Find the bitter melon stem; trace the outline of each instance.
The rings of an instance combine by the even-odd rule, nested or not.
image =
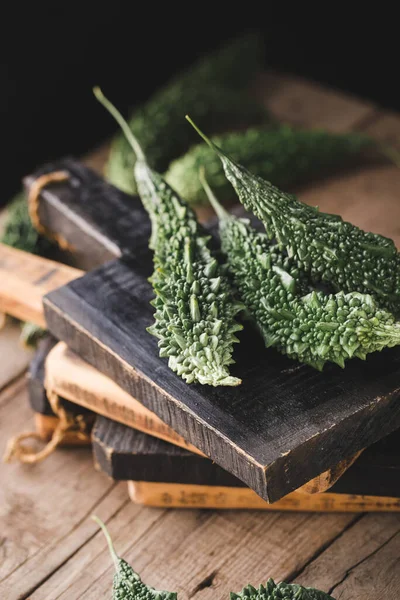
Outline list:
[[[127,140],[131,146],[136,156],[136,159],[145,162],[145,157],[142,149],[132,132],[130,127],[127,122],[122,115],[117,109],[104,95],[100,87],[97,86],[93,88],[93,92],[96,98],[106,109],[114,118],[120,126],[125,135]]]
[[[95,521],[99,526],[102,530],[107,541],[108,546],[115,565],[115,567],[118,571],[119,565],[119,558],[115,551],[111,537],[104,523],[98,516],[94,515],[90,516],[94,522]]]
[[[205,170],[202,166],[199,171],[199,178],[202,185],[209,201],[220,220],[229,219],[231,215],[226,211],[217,199],[215,195],[210,187],[208,183],[205,174]]]
[[[185,115],[186,120],[189,122],[196,131],[203,139],[207,144],[219,154],[220,152],[219,148],[211,141],[211,139],[206,136],[199,128],[190,117],[189,115]]]

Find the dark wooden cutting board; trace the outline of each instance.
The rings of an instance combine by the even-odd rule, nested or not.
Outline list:
[[[400,351],[396,349],[372,356],[365,362],[353,359],[344,370],[331,365],[321,374],[278,355],[274,350],[265,350],[257,336],[248,327],[236,352],[237,365],[234,372],[243,378],[244,384],[236,389],[213,389],[197,385],[188,386],[168,369],[166,361],[158,357],[156,341],[144,329],[152,322],[152,310],[149,304],[152,294],[147,278],[151,272],[151,258],[147,246],[149,228],[147,217],[137,208],[134,227],[130,224],[131,237],[117,233],[114,238],[124,240],[119,249],[122,256],[47,296],[44,301],[46,318],[51,331],[91,364],[109,376],[220,465],[244,481],[266,500],[275,501],[344,458],[369,445],[400,426],[400,405],[398,401],[400,366]],[[126,196],[105,183],[97,180],[96,219],[105,218],[104,228],[110,227],[110,215],[120,216],[125,227],[131,210],[127,210]]]

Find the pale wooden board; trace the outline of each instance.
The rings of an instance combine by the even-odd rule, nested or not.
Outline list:
[[[128,488],[129,494],[133,502],[149,506],[178,508],[231,509],[252,509],[274,511],[343,512],[400,512],[400,498],[366,496],[349,494],[321,493],[308,494],[302,493],[301,489],[291,493],[274,503],[269,504],[264,501],[251,489],[230,487],[172,483],[163,483],[144,481],[128,481]]]

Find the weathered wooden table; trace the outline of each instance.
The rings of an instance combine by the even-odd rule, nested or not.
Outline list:
[[[239,591],[247,582],[257,585],[271,576],[278,580],[294,581],[328,591],[339,600],[398,600],[400,596],[400,514],[328,514],[154,509],[134,505],[128,499],[126,485],[113,482],[94,470],[90,449],[59,449],[43,463],[33,466],[16,464],[0,465],[0,598],[6,600],[25,598],[36,600],[76,599],[97,600],[110,597],[113,567],[104,539],[89,517],[94,512],[108,524],[118,552],[136,568],[146,581],[157,588],[179,591],[180,598],[228,598],[229,591]],[[290,77],[269,73],[262,77],[257,88],[271,110],[280,119],[296,125],[324,127],[332,131],[362,130],[380,139],[400,145],[400,117],[383,111],[369,103]],[[400,247],[400,170],[388,164],[374,165],[345,173],[299,191],[302,199],[330,212],[335,212],[367,229],[389,235]],[[33,419],[28,404],[25,373],[30,354],[18,347],[16,327],[8,326],[0,334],[0,450],[2,454],[8,437],[33,427]],[[88,159],[92,166],[98,166],[102,161],[97,154]]]

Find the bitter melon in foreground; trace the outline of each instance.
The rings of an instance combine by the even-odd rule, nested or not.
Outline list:
[[[337,291],[370,294],[381,308],[386,308],[396,315],[400,315],[400,256],[392,240],[380,235],[366,232],[348,222],[344,222],[340,216],[319,212],[317,208],[309,206],[301,202],[293,195],[282,192],[268,181],[249,172],[246,168],[230,159],[223,151],[210,141],[188,117],[189,121],[220,158],[227,178],[231,183],[244,207],[255,214],[263,223],[268,236],[277,240],[280,248],[285,248],[290,256],[294,258],[298,267],[308,273],[314,283],[327,282]]]
[[[171,161],[186,151],[196,140],[192,133],[185,125],[183,117],[189,109],[200,124],[216,133],[235,127],[264,122],[269,118],[266,111],[243,90],[251,80],[260,67],[261,59],[261,40],[259,36],[250,34],[241,37],[214,53],[202,59],[186,71],[177,76],[141,107],[137,109],[129,120],[129,125],[145,152],[150,166],[160,172],[165,171]],[[118,134],[112,146],[106,171],[108,179],[119,188],[129,193],[136,193],[136,188],[132,172],[135,161],[135,155],[124,136]]]
[[[215,386],[224,385],[235,386],[242,381],[230,375],[228,367],[234,362],[232,358],[233,344],[238,341],[234,334],[243,328],[234,318],[243,307],[233,299],[228,281],[222,273],[217,261],[208,247],[209,238],[200,227],[193,212],[179,196],[168,185],[160,175],[149,167],[143,152],[128,125],[115,108],[108,102],[97,87],[95,93],[97,98],[117,120],[128,139],[136,156],[134,175],[137,183],[139,194],[152,222],[152,231],[150,246],[154,252],[154,271],[151,280],[156,297],[152,303],[155,307],[154,324],[149,328],[149,332],[159,338],[160,356],[169,358],[169,367],[188,383],[196,382]]]
[[[375,142],[368,136],[356,133],[335,134],[320,130],[302,130],[283,125],[264,127],[253,127],[243,131],[232,132],[211,137],[211,141],[233,160],[240,163],[254,174],[270,180],[277,186],[288,186],[301,183],[311,177],[325,172],[330,172],[356,158],[360,158],[363,151],[374,148]],[[203,204],[207,199],[198,176],[199,168],[203,166],[206,170],[209,183],[221,201],[229,200],[234,193],[230,184],[225,175],[221,162],[215,152],[204,142],[193,147],[185,154],[171,163],[164,177],[170,185],[191,204]]]
[[[177,595],[175,592],[159,591],[143,583],[140,577],[127,562],[116,554],[111,538],[104,523],[97,517],[93,516],[93,520],[100,526],[106,538],[107,542],[115,567],[115,573],[113,583],[113,600],[177,600]]]
[[[227,212],[218,202],[202,176],[202,181],[210,201],[218,215],[222,250],[226,258],[228,269],[239,298],[256,324],[265,341],[267,347],[273,346],[286,355],[321,370],[326,362],[331,361],[344,368],[344,361],[354,356],[364,359],[368,353],[400,344],[400,323],[396,323],[393,315],[385,310],[378,308],[370,295],[355,292],[331,294],[313,291],[304,296],[304,281],[296,281],[302,272],[297,270],[295,261],[289,257],[285,269],[275,259],[281,255],[270,252],[270,244],[265,235],[254,230],[246,219],[240,219]]]
[[[233,593],[230,594],[230,600],[336,600],[326,593],[312,588],[306,588],[297,584],[289,584],[282,582],[277,584],[270,578],[265,585],[260,585],[258,589],[250,585],[246,586],[239,594]]]
[[[92,516],[93,520],[100,526],[106,538],[107,542],[115,567],[116,572],[114,576],[113,587],[113,600],[177,600],[177,592],[159,591],[143,583],[140,577],[127,562],[116,554],[111,538],[105,525],[98,517]],[[264,585],[262,585],[257,589],[250,585],[246,586],[239,594],[233,593],[230,594],[230,600],[335,600],[332,597],[325,593],[312,588],[306,588],[296,584],[276,583],[271,579]]]

